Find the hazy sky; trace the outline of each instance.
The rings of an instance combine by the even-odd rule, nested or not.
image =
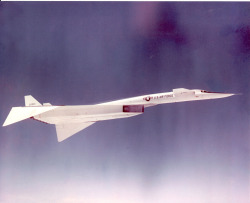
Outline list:
[[[151,93],[168,92],[175,88],[205,89],[210,91],[242,93],[242,95],[223,99],[160,105],[146,109],[144,114],[136,117],[100,122],[75,135],[61,143],[57,142],[55,127],[31,120],[0,128],[0,202],[60,202],[153,203],[245,203],[250,202],[250,32],[250,3],[202,2],[146,2],[0,2],[0,89],[1,93],[0,106],[0,117],[3,124],[12,106],[24,106],[24,96],[30,94],[42,103],[49,102],[56,105],[69,105],[92,104]]]

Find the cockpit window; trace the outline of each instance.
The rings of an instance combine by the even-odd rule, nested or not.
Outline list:
[[[203,93],[220,93],[218,92],[211,92],[203,90],[200,91]]]

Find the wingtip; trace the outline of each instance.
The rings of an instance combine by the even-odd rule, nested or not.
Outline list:
[[[12,123],[7,122],[7,119],[6,119],[2,126],[3,127],[4,127],[11,124]]]

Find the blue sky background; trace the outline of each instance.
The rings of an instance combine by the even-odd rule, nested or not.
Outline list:
[[[139,2],[0,2],[0,8],[0,119],[3,124],[12,106],[24,106],[24,95],[30,94],[42,103],[49,102],[56,105],[71,105],[92,104],[151,93],[168,92],[180,87],[222,92],[242,93],[242,95],[223,99],[161,105],[146,109],[143,115],[131,118],[99,122],[61,143],[57,142],[55,127],[31,120],[27,120],[10,126],[0,128],[0,202],[110,202],[149,203],[155,202],[202,203],[245,203],[250,202],[250,82],[250,3],[222,2]]]

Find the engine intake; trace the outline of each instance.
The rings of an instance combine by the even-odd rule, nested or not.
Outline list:
[[[123,112],[140,113],[143,113],[144,111],[144,105],[124,105],[123,108]]]

